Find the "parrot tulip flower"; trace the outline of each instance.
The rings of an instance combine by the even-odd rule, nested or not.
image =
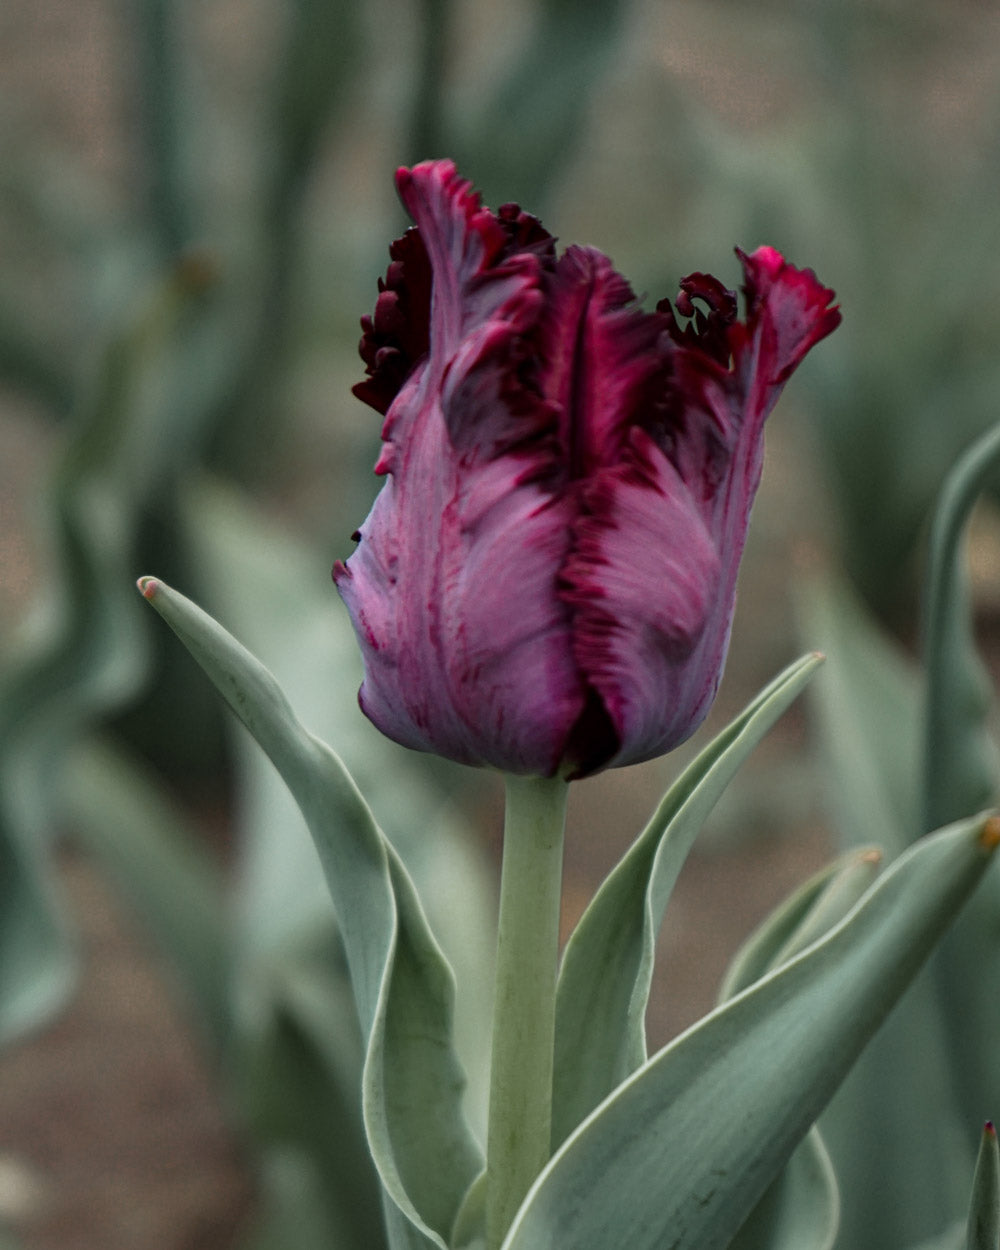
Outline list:
[[[768,246],[744,256],[746,318],[739,321],[736,297],[714,278],[697,272],[683,281],[676,301],[645,312],[605,254],[575,245],[557,255],[555,241],[536,219],[510,204],[491,212],[449,161],[432,161],[397,172],[398,193],[416,225],[390,247],[391,262],[360,344],[368,375],[354,393],[385,416],[377,472],[386,478],[347,562],[336,564],[333,575],[355,627],[365,662],[360,706],[381,731],[405,746],[517,774],[575,777],[661,755],[688,737],[705,717],[720,682],[733,614],[737,573],[762,464],[764,421],[798,362],[840,322],[831,291]]]

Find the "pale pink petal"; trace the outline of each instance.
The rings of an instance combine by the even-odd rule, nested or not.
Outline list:
[[[526,231],[538,239],[527,218],[493,219],[447,163],[434,163],[400,175],[401,194],[420,228],[433,271],[429,354],[413,370],[387,410],[379,469],[388,476],[347,566],[337,565],[335,579],[354,620],[366,662],[361,706],[382,731],[406,745],[517,772],[555,772],[585,694],[569,648],[568,611],[556,593],[556,577],[569,545],[569,507],[548,489],[553,413],[544,400],[510,385],[522,336],[531,329],[542,307],[540,285],[544,256],[533,250],[510,256],[504,252],[511,232]]]
[[[720,581],[719,555],[686,486],[667,457],[642,430],[634,430],[628,457],[618,466],[598,472],[584,487],[582,512],[575,526],[573,551],[565,565],[563,597],[573,607],[573,654],[589,685],[597,692],[616,732],[617,746],[610,758],[591,758],[579,747],[574,767],[580,775],[609,764],[638,761],[662,753],[690,734],[692,720],[703,717],[716,690],[720,669],[703,663],[707,652],[717,649],[728,624],[727,605],[720,604],[715,593]]]

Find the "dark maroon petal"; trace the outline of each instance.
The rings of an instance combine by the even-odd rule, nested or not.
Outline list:
[[[653,418],[655,407],[665,387],[664,318],[638,309],[632,289],[603,253],[574,246],[566,250],[548,283],[546,304],[536,346],[539,359],[538,386],[558,412],[558,433],[564,476],[569,480],[586,477],[602,465],[616,464],[632,423]]]
[[[426,355],[429,345],[431,274],[426,250],[418,231],[413,227],[390,246],[391,262],[385,278],[379,282],[379,295],[373,317],[362,317],[363,335],[358,349],[366,365],[366,379],[352,388],[355,395],[384,415],[412,368]]]
[[[785,382],[812,346],[832,332],[841,321],[839,307],[828,307],[834,298],[834,291],[822,286],[811,269],[799,269],[788,263],[774,248],[762,247],[749,255],[736,251],[744,267],[747,320],[745,326],[735,326],[730,337],[734,355],[745,353],[756,332],[762,332],[762,345],[767,349],[767,360],[758,367],[769,385],[779,386]]]
[[[556,263],[555,240],[537,218],[525,212],[516,203],[506,203],[498,208],[496,216],[507,237],[506,252],[531,252],[538,256],[549,268]]]
[[[451,162],[430,162],[396,174],[402,201],[417,223],[432,268],[431,343],[424,386],[437,391],[451,438],[465,456],[493,457],[519,445],[543,442],[552,424],[552,412],[533,388],[524,385],[523,369],[529,336],[542,311],[544,255],[552,244],[539,237],[540,227],[529,218],[513,212],[506,223],[483,206],[467,181],[459,178]],[[532,246],[527,250],[513,251],[512,242],[522,230]],[[395,438],[394,418],[390,418],[382,437]]]
[[[692,347],[697,347],[725,366],[730,357],[729,328],[735,321],[738,309],[735,294],[712,276],[701,273],[695,273],[682,280],[675,304],[677,312],[692,320],[684,328],[677,322],[668,300],[660,301],[656,309],[668,317],[670,334],[677,342]]]

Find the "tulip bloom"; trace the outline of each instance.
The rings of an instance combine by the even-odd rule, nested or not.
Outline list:
[[[674,310],[666,300],[645,312],[606,255],[574,245],[557,257],[554,238],[515,204],[491,212],[449,161],[433,161],[397,172],[397,191],[416,225],[393,244],[373,316],[362,320],[366,378],[354,392],[385,416],[377,472],[386,478],[349,560],[333,569],[364,654],[361,708],[384,733],[406,746],[514,773],[576,777],[660,755],[686,739],[705,717],[718,686],[728,644],[738,568],[763,458],[763,424],[788,377],[808,350],[840,322],[831,291],[769,247],[740,257],[745,275],[746,318],[738,321],[736,296],[707,274],[684,279]]]

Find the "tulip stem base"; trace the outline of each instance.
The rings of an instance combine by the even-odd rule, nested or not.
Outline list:
[[[487,1155],[486,1229],[488,1250],[498,1250],[528,1189],[550,1157],[550,1145],[555,997],[567,783],[560,778],[506,777],[506,803],[494,1010]]]

